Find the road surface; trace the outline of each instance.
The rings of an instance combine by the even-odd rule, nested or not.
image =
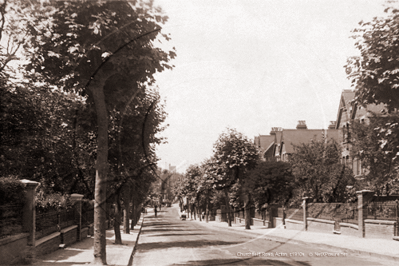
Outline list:
[[[331,250],[314,248],[296,244],[281,243],[260,238],[226,228],[221,228],[207,225],[203,222],[187,220],[180,221],[176,207],[164,208],[158,212],[157,219],[152,215],[146,216],[133,259],[133,265],[137,266],[160,265],[276,265],[280,266],[297,265],[301,266],[314,265],[359,265],[363,266],[376,265],[396,265],[394,261],[369,257],[362,257],[357,255],[341,253]]]

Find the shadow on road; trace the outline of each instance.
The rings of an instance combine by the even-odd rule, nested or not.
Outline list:
[[[170,264],[173,265],[255,265],[286,266],[301,265],[306,266],[310,266],[310,264],[306,262],[300,261],[294,261],[291,263],[283,261],[275,260],[259,260],[252,258],[246,258],[244,259],[219,259],[203,260],[189,261],[182,264]]]
[[[159,228],[155,228],[153,229],[143,229],[142,232],[143,233],[157,232],[161,232],[166,231],[166,232],[177,231],[182,231],[187,232],[187,230],[181,229],[165,229]],[[190,229],[190,231],[201,231],[199,230],[194,230]]]
[[[233,245],[241,243],[242,242],[231,242],[221,241],[201,240],[195,240],[191,241],[180,241],[166,242],[162,242],[142,243],[138,244],[137,248],[140,252],[144,252],[147,250],[152,251],[155,249],[179,248],[193,248],[214,246],[223,245]]]
[[[149,235],[149,237],[153,237],[162,236],[162,237],[167,236],[178,236],[182,237],[180,236],[196,235],[208,235],[210,234],[196,233],[183,233],[181,234],[163,234]]]

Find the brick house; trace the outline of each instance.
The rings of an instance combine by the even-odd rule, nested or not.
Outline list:
[[[380,113],[386,107],[380,103],[380,105],[370,104],[366,106],[360,106],[352,102],[355,97],[355,92],[351,90],[344,90],[341,94],[340,102],[337,117],[336,129],[340,132],[340,141],[342,145],[342,163],[345,163],[348,167],[352,168],[354,176],[358,179],[362,179],[364,175],[368,171],[362,167],[361,161],[351,154],[351,123],[355,120],[365,123],[368,123],[369,119],[368,118],[371,113]]]
[[[351,90],[343,90],[341,94],[336,121],[332,121],[327,130],[325,129],[308,129],[304,120],[299,120],[296,129],[286,129],[273,127],[269,135],[260,135],[254,138],[254,143],[256,147],[260,149],[261,157],[264,161],[273,160],[277,160],[288,161],[289,157],[294,151],[294,146],[309,142],[313,139],[322,139],[323,137],[332,138],[342,145],[342,158],[341,162],[345,164],[353,170],[355,177],[362,179],[367,170],[362,167],[362,163],[355,156],[351,156],[351,123],[355,120],[366,123],[369,121],[368,117],[373,113],[380,113],[386,107],[382,104],[378,105],[372,104],[365,106],[360,106],[354,103],[355,92]]]
[[[268,161],[272,160],[283,161],[288,161],[290,156],[294,151],[294,146],[297,146],[303,143],[308,143],[312,140],[321,140],[325,138],[333,139],[340,143],[339,138],[339,129],[335,129],[335,123],[331,124],[328,129],[308,129],[304,120],[299,120],[296,129],[285,129],[277,127],[273,127],[269,135],[260,135],[254,139],[254,143],[257,148],[259,148],[262,160]]]

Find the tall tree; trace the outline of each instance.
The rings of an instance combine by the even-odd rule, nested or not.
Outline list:
[[[138,90],[145,90],[146,85],[151,84],[155,82],[154,74],[172,66],[166,63],[176,55],[173,51],[167,52],[155,47],[153,43],[159,35],[169,39],[167,35],[160,33],[162,24],[166,22],[167,17],[162,14],[160,9],[153,7],[151,3],[138,2],[134,5],[127,1],[109,2],[79,1],[52,1],[36,6],[34,21],[28,21],[29,41],[26,47],[27,56],[31,59],[26,69],[29,73],[32,80],[41,80],[64,90],[73,90],[81,93],[92,104],[97,116],[97,145],[95,200],[95,219],[94,252],[95,262],[106,264],[105,220],[107,216],[105,212],[108,165],[108,141],[109,115],[110,107],[125,103],[136,94]],[[106,83],[110,78],[125,81],[116,83],[111,87],[105,87]]]
[[[251,170],[247,178],[248,182],[247,181],[248,190],[252,191],[255,207],[260,210],[260,209],[264,208],[265,204],[282,203],[286,202],[291,199],[295,185],[295,180],[289,163],[285,162],[265,162],[261,161],[253,170]]]
[[[255,167],[259,158],[258,152],[246,136],[234,129],[227,129],[227,132],[222,133],[214,145],[214,172],[211,176],[214,187],[219,189],[223,189],[228,200],[228,192],[232,185],[239,181],[243,186],[245,183],[246,171],[247,171]],[[244,191],[243,193],[244,198],[245,218],[246,229],[250,229],[250,207],[252,202],[249,191]],[[232,221],[230,203],[226,202],[228,213],[228,221],[230,227]]]
[[[350,57],[345,67],[349,78],[355,88],[356,96],[356,100],[361,104],[370,104],[374,103],[378,104],[382,103],[387,105],[388,109],[392,111],[395,108],[399,108],[399,81],[398,77],[399,71],[399,63],[397,59],[399,55],[397,47],[399,43],[399,33],[397,29],[399,25],[399,15],[396,1],[391,1],[385,11],[386,17],[376,17],[370,22],[359,22],[360,27],[353,30],[353,37],[356,41],[355,46],[360,52],[359,56]]]

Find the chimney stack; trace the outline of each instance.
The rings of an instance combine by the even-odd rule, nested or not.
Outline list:
[[[329,125],[328,129],[335,129],[336,127],[336,121],[330,121],[330,125]]]
[[[307,129],[306,122],[305,120],[300,120],[299,119],[298,124],[296,128],[297,129]]]
[[[275,135],[277,131],[282,131],[282,128],[280,127],[272,127],[270,134],[271,135]]]

